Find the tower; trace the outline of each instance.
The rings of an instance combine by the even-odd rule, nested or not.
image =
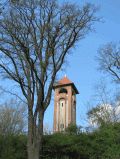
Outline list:
[[[66,76],[63,78],[55,84],[53,88],[55,92],[54,103],[54,132],[63,131],[67,128],[69,124],[76,124],[76,94],[80,94],[79,93],[73,82],[71,82]]]

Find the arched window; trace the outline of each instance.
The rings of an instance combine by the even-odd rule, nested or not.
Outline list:
[[[67,92],[68,94],[67,89],[63,88],[61,88],[59,92],[60,93],[66,93],[67,95]]]
[[[63,98],[62,97],[59,101],[59,125],[60,131],[63,131],[65,126],[65,99]]]

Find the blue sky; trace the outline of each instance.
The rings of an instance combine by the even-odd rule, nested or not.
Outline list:
[[[99,47],[109,42],[113,41],[118,43],[120,40],[120,1],[118,0],[112,1],[114,0],[76,0],[72,1],[73,0],[70,1],[79,4],[83,4],[87,2],[94,4],[100,7],[100,9],[97,14],[97,16],[102,17],[102,18],[104,22],[94,24],[95,32],[89,33],[86,37],[86,38],[79,42],[73,52],[68,58],[68,63],[65,67],[65,70],[62,72],[60,72],[58,78],[60,79],[66,74],[68,78],[74,82],[80,93],[77,97],[77,124],[79,125],[83,125],[83,127],[86,123],[85,118],[86,120],[86,112],[88,111],[87,102],[88,101],[92,100],[92,98],[91,98],[94,93],[94,85],[100,81],[100,79],[108,79],[108,76],[101,73],[97,70],[98,66],[98,64],[96,60],[95,59],[96,54],[97,56],[97,51]],[[45,116],[44,123],[48,125],[52,128],[53,122],[53,112],[54,102],[53,104],[54,97],[53,97],[50,105],[46,112]],[[112,84],[112,88],[116,85]]]

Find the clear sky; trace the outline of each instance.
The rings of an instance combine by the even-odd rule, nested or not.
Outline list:
[[[86,38],[79,42],[72,54],[70,55],[68,59],[68,63],[65,67],[65,68],[64,72],[60,73],[59,74],[59,79],[60,79],[66,74],[68,78],[74,82],[80,93],[77,97],[77,124],[80,125],[85,125],[86,112],[88,111],[87,102],[92,98],[90,97],[94,94],[94,90],[93,88],[96,83],[101,79],[106,79],[106,76],[101,73],[97,70],[98,66],[98,64],[96,60],[95,59],[96,54],[97,56],[97,51],[99,47],[108,42],[120,42],[120,1],[118,0],[73,0],[70,1],[75,3],[82,4],[83,4],[87,2],[94,4],[100,7],[100,9],[97,14],[98,16],[102,18],[104,22],[102,23],[97,23],[94,25],[95,31],[87,35]],[[48,125],[52,128],[53,122],[53,110],[54,102],[53,104],[54,97],[53,97],[50,105],[46,112],[45,117],[44,123]]]

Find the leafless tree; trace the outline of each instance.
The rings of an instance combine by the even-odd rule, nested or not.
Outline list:
[[[100,48],[98,52],[98,56],[97,58],[99,62],[100,70],[101,70],[111,75],[112,75],[113,79],[119,84],[120,84],[120,46],[112,43],[109,43]]]
[[[83,7],[79,7],[74,4],[65,3],[60,5],[56,0],[30,0],[18,5],[10,6],[6,13],[7,14],[3,14],[0,20],[0,61],[1,75],[12,80],[17,83],[20,87],[25,98],[28,106],[28,159],[38,159],[42,157],[42,147],[43,125],[44,113],[50,103],[53,85],[55,81],[57,73],[61,68],[64,63],[66,56],[79,40],[83,39],[88,32],[91,31],[91,28],[95,21],[99,21],[95,16],[96,9],[92,4],[87,4]]]
[[[103,124],[107,124],[111,123],[113,124],[117,122],[120,122],[120,104],[119,106],[116,102],[116,105],[112,106],[114,105],[105,104],[101,105],[98,105],[90,110],[87,115],[88,115],[89,121],[91,125],[91,126],[95,127],[98,126],[98,127],[102,125]]]
[[[8,0],[2,0],[4,1],[1,0],[0,3],[0,16],[2,14],[5,9],[7,4],[11,2]]]
[[[26,113],[25,111],[25,107],[24,104],[16,100],[15,100],[12,99],[7,102],[0,105],[0,134],[4,135],[19,134],[24,132],[25,130],[25,125],[26,121],[24,117]]]
[[[119,91],[117,91],[114,95],[113,91],[111,94],[111,90],[107,88],[106,82],[102,80],[102,81],[95,86],[95,92],[93,100],[95,100],[94,101],[91,106],[87,113],[90,125],[94,127],[99,126],[105,123],[111,123],[120,122],[120,98]]]

